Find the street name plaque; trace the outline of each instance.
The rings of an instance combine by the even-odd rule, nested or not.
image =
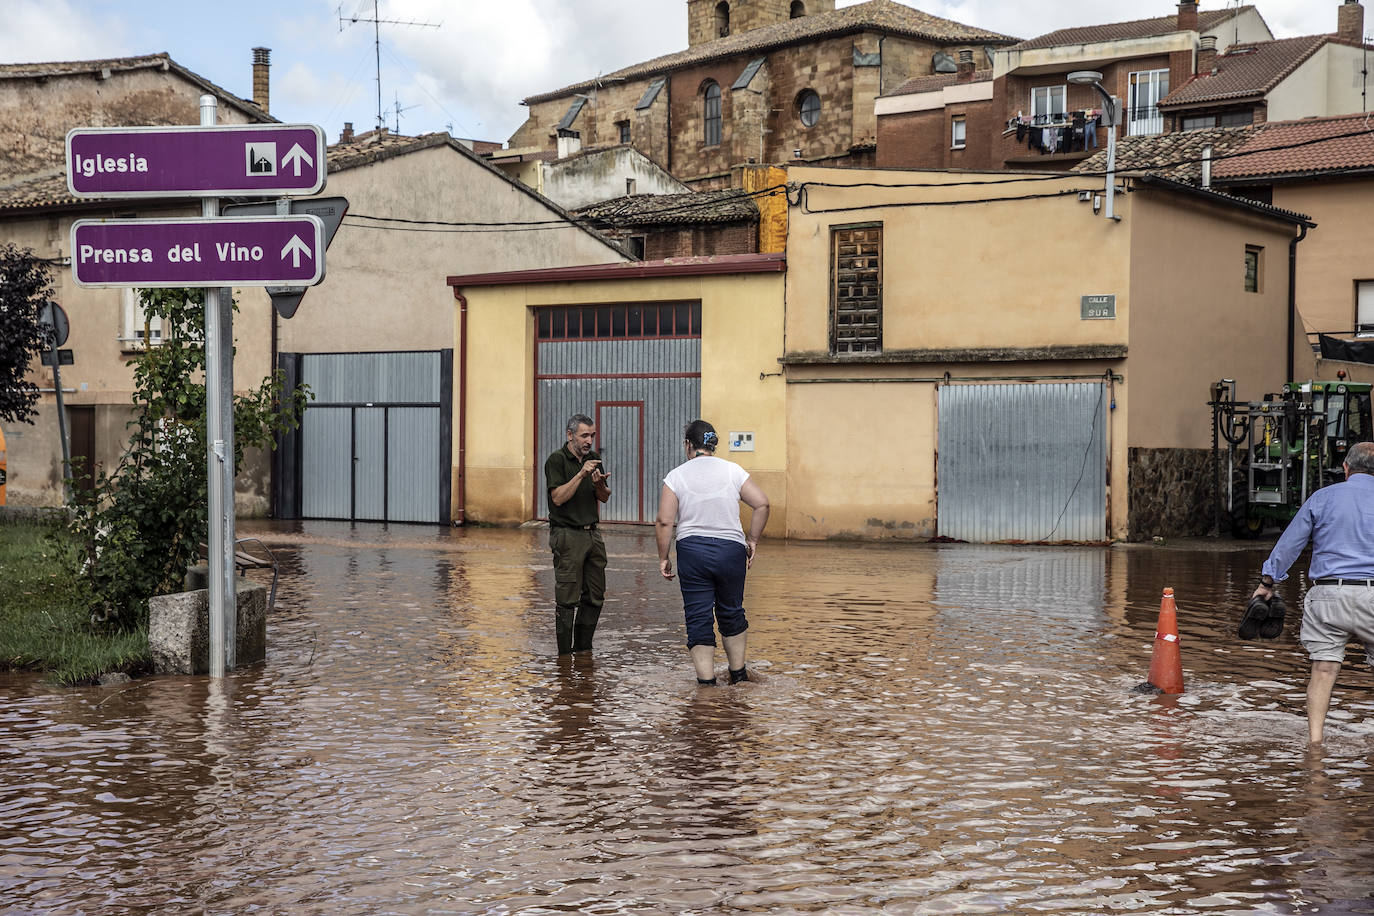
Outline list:
[[[79,197],[118,198],[188,196],[194,197],[314,195],[324,187],[326,174],[324,132],[316,125],[257,125],[96,128],[74,128],[66,136],[67,183],[72,195]]]
[[[276,217],[120,220],[79,220],[71,227],[71,266],[76,284],[89,287],[191,287],[313,285],[323,276],[323,222],[312,214]]]

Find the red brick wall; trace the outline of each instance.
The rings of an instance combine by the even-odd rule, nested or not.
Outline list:
[[[744,254],[757,253],[757,225],[753,222],[693,227],[671,227],[645,233],[645,260],[661,260],[666,258],[698,256]]]
[[[998,110],[996,99],[959,103],[939,109],[880,116],[878,122],[877,166],[883,168],[938,168],[992,169],[1001,167],[1001,161],[994,158],[1001,132],[1001,119],[996,116]],[[966,145],[964,149],[951,149],[953,117],[964,115],[966,127]]]

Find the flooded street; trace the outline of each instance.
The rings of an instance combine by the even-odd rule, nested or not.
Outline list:
[[[18,913],[694,913],[749,912],[1374,914],[1374,678],[1354,647],[1338,682],[1325,753],[1307,754],[1303,714],[1307,661],[1296,641],[1300,576],[1288,585],[1289,625],[1278,642],[1240,643],[1234,629],[1267,549],[1231,545],[1081,548],[764,543],[747,590],[752,684],[699,690],[691,675],[676,584],[660,579],[649,530],[610,530],[608,595],[593,660],[554,658],[552,571],[544,531],[313,524],[255,530],[284,561],[265,664],[222,680],[159,676],[112,688],[54,689],[29,676],[0,674],[0,910]],[[1187,694],[1160,699],[1131,692],[1146,676],[1163,586],[1177,593]]]

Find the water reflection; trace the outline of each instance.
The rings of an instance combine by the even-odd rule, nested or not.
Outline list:
[[[698,690],[685,651],[678,591],[658,577],[650,538],[639,532],[610,532],[609,596],[594,656],[553,656],[550,567],[541,532],[321,525],[264,533],[284,563],[266,664],[221,682],[169,676],[98,690],[53,690],[26,676],[0,676],[0,896],[14,912],[711,912],[734,911],[957,913],[1361,913],[1374,892],[1370,752],[1374,739],[1373,679],[1363,665],[1342,672],[1326,752],[1309,756],[1302,744],[1306,662],[1292,628],[1276,643],[1238,643],[1233,627],[1263,550],[772,544],[748,583],[752,684]],[[1177,593],[1188,693],[1180,697],[1140,697],[1163,586]]]

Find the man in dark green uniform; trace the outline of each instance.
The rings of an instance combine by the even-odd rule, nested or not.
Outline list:
[[[592,448],[596,433],[593,420],[579,413],[568,420],[566,429],[567,443],[547,458],[544,469],[549,498],[550,543],[555,569],[556,636],[559,655],[590,649],[604,599],[607,557],[603,539],[597,528],[599,520],[599,502],[606,502],[611,495],[600,457]]]

